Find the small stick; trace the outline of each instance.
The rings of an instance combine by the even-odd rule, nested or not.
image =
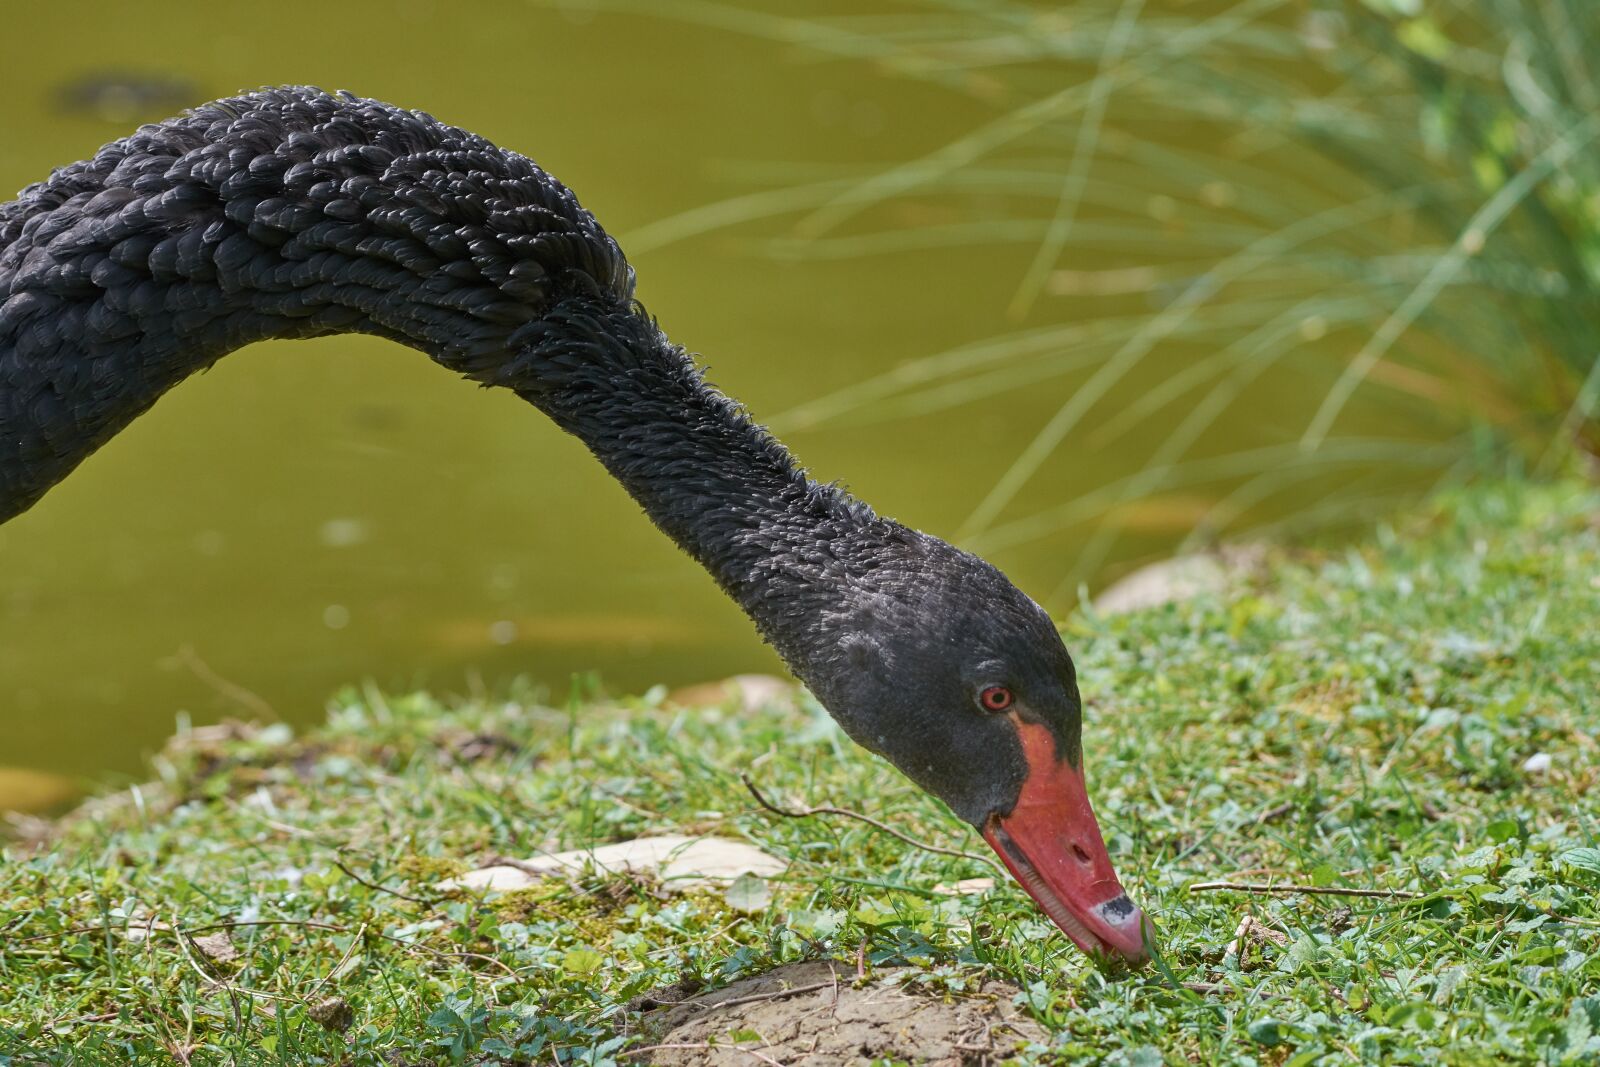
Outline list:
[[[1254,923],[1253,915],[1246,913],[1237,926],[1232,942],[1226,950],[1224,958],[1228,956],[1233,956],[1242,960],[1247,938]]]
[[[417,942],[410,942],[394,936],[380,932],[376,935],[385,940],[400,946],[408,951],[421,951],[439,958],[473,959],[491,964],[499,968],[512,978],[518,978],[518,972],[497,958],[483,954],[467,951],[453,951],[439,950]]]
[[[59,1021],[52,1024],[52,1026],[73,1026],[88,1023],[98,1023],[107,1022],[117,1018],[121,1012],[114,1011],[93,1015],[88,1015]]]
[[[810,807],[796,811],[777,806],[764,796],[747,774],[741,773],[740,779],[760,806],[778,816],[795,819],[823,815],[834,815],[858,820],[907,844],[928,852],[966,859],[981,863],[998,873],[998,867],[987,857],[959,850],[932,845],[914,838],[874,818],[852,810],[828,806]]]
[[[714,1002],[697,1002],[695,1006],[704,1008],[708,1011],[732,1006],[776,1000],[831,987],[836,983],[834,982],[820,982],[767,993],[747,995]]]
[[[1293,801],[1289,801],[1276,806],[1258,815],[1253,821],[1253,825],[1258,826],[1268,824],[1292,812],[1295,806]]]
[[[313,987],[304,997],[308,1001],[318,993],[328,982],[334,978],[350,959],[356,950],[360,946],[368,925],[364,921],[352,940],[350,945],[336,965],[320,980]]]
[[[190,933],[200,933],[223,929],[263,926],[296,926],[340,932],[348,932],[348,927],[308,920],[275,919],[218,922],[189,928]],[[79,934],[125,931],[126,926],[98,925],[82,926],[15,939],[15,943],[28,943],[59,938]],[[171,932],[173,927],[165,923],[156,923],[156,916],[154,912],[145,926],[145,936],[147,940],[152,931]]]
[[[263,919],[219,922],[190,928],[186,933],[164,923],[153,927],[164,933],[179,933],[184,935],[226,929],[267,926],[289,926],[341,933],[352,933],[351,927],[311,920]],[[495,957],[468,951],[446,951],[376,931],[376,936],[410,951],[419,951],[441,958],[476,959],[499,968],[511,977],[517,977],[517,971]],[[124,930],[119,926],[103,926],[98,925],[70,929],[16,939],[16,944],[57,938],[82,933]]]
[[[561,873],[539,868],[525,861],[495,853],[480,863],[483,867],[500,866],[510,867],[537,879],[549,879]]]
[[[221,988],[227,995],[234,1015],[236,1027],[243,1027],[243,1015],[239,1000],[240,993],[252,1000],[258,999],[291,1002],[293,998],[237,985],[226,978],[211,975],[202,967],[191,952],[192,936],[175,923],[173,929],[181,955],[189,965],[200,977],[207,988]]]
[[[1310,895],[1346,896],[1380,898],[1419,899],[1428,894],[1397,890],[1350,888],[1293,884],[1267,885],[1221,881],[1204,883],[1196,883],[1187,888],[1192,892],[1223,890],[1268,894],[1300,893]]]
[[[431,901],[408,895],[372,882],[358,875],[347,866],[339,858],[333,858],[332,863],[340,870],[349,877],[360,884],[372,890],[394,896],[400,899],[427,907],[431,907],[437,901]]]

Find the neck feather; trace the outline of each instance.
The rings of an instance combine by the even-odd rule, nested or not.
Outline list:
[[[880,522],[869,508],[838,488],[810,480],[785,447],[751,419],[739,404],[706,383],[699,368],[684,350],[672,344],[638,307],[579,298],[568,300],[545,314],[537,337],[505,365],[501,380],[581,440],[642,507],[653,522],[711,573],[790,662],[794,648],[784,624],[793,613],[838,597],[849,580],[856,547]]]

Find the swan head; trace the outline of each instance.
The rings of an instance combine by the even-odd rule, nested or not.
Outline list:
[[[799,656],[783,648],[791,664],[853,739],[881,755],[977,829],[1043,911],[1085,952],[1138,964],[1148,958],[1150,927],[1117,878],[1087,794],[1081,736],[1082,708],[1073,663],[1051,618],[991,564],[934,538],[898,527],[867,549],[850,554],[849,577],[832,582],[837,596],[797,641]]]

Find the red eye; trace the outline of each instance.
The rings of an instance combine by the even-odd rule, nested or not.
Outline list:
[[[1014,698],[1012,692],[1004,686],[991,686],[982,690],[979,696],[979,702],[986,711],[997,712],[1006,710],[1013,704]]]

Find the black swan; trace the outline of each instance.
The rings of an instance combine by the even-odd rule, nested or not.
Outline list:
[[[177,382],[254,340],[361,332],[393,339],[484,385],[510,388],[584,443],[663,531],[706,568],[853,739],[886,759],[976,827],[1042,909],[1083,950],[1136,963],[1148,957],[1149,926],[1118,882],[1085,791],[1075,668],[1049,616],[986,561],[882,517],[838,488],[810,480],[785,448],[706,381],[686,350],[671,344],[633,297],[634,275],[619,248],[564,186],[527,159],[422,113],[312,88],[280,88],[219,100],[115,142],[0,205],[0,523],[18,515]]]

